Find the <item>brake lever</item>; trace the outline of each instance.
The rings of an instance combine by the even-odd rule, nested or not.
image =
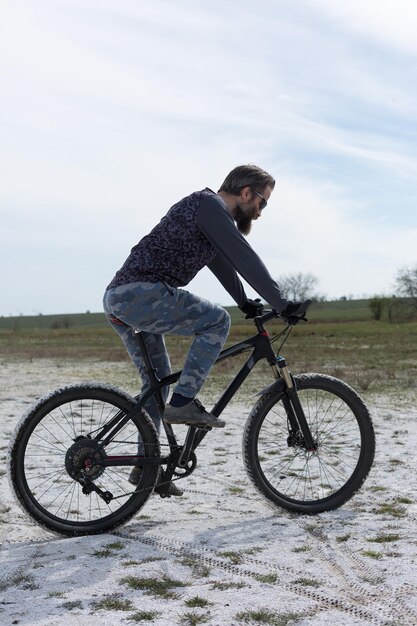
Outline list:
[[[297,316],[291,316],[291,318],[286,318],[288,319],[282,318],[287,324],[291,326],[295,326],[297,324],[301,321],[309,322],[308,321],[308,319],[304,316],[301,317]]]

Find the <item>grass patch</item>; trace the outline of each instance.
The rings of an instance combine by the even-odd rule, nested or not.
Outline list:
[[[120,564],[124,567],[137,566],[145,564],[143,563],[147,563],[154,562],[164,560],[163,557],[151,556],[143,558],[141,561],[139,561],[131,559],[124,561]]]
[[[233,486],[228,488],[228,492],[231,494],[237,495],[238,494],[244,494],[246,490],[245,489],[240,487]]]
[[[404,507],[399,506],[398,502],[393,502],[391,503],[385,503],[376,509],[375,508],[375,513],[384,515],[386,514],[390,515],[394,517],[402,517],[406,515],[406,511]]]
[[[336,541],[339,543],[343,543],[347,541],[350,537],[350,533],[347,534],[339,536],[336,536]]]
[[[99,601],[92,603],[91,607],[93,611],[105,610],[106,611],[129,611],[134,610],[134,606],[130,600],[121,598],[120,595],[114,594],[115,595],[108,596]]]
[[[100,558],[106,558],[115,556],[115,553],[124,549],[125,545],[120,542],[112,542],[104,546],[99,550],[95,550],[91,555]]]
[[[245,550],[244,549],[244,553],[250,555],[254,555],[258,554],[263,551],[264,548],[261,546],[254,546]]]
[[[136,622],[147,622],[154,621],[159,615],[159,613],[155,611],[151,611],[139,610],[141,611],[137,611],[131,615],[127,618],[127,621]]]
[[[367,541],[377,543],[386,543],[393,542],[397,541],[401,539],[401,536],[398,534],[387,534],[381,533],[381,534],[374,538],[367,539]]]
[[[400,504],[412,504],[413,501],[409,498],[404,496],[400,496],[396,498],[396,502]]]
[[[232,589],[239,589],[243,588],[247,586],[245,583],[239,582],[214,582],[212,585],[211,589],[214,590],[226,591]]]
[[[236,565],[242,563],[243,559],[242,555],[238,552],[234,551],[225,551],[217,553],[218,556],[229,559],[232,563]]]
[[[301,553],[310,551],[310,547],[308,546],[299,546],[301,547],[296,547],[292,548],[292,552],[297,553]]]
[[[191,598],[186,601],[185,600],[185,605],[190,608],[203,608],[210,604],[208,600],[197,595],[192,598]]]
[[[192,568],[194,577],[206,577],[210,575],[210,570],[208,566],[200,562],[196,557],[188,556],[181,559],[180,563],[184,565]]]
[[[67,610],[82,609],[82,604],[81,600],[76,600],[72,601],[69,601],[65,602],[60,605],[61,607],[67,609]]]
[[[9,588],[14,587],[20,587],[24,589],[30,590],[34,590],[40,588],[40,585],[36,583],[33,574],[28,574],[21,572],[15,574],[1,580],[0,581],[0,591],[3,591]]]
[[[255,576],[256,580],[263,583],[273,584],[273,583],[277,582],[278,578],[277,574],[267,574],[263,575],[259,575]]]
[[[364,556],[366,556],[373,559],[380,559],[382,558],[382,554],[379,552],[378,552],[371,550],[364,550],[360,553]]]
[[[53,591],[48,593],[47,597],[54,598],[52,597],[61,598],[65,597],[65,592],[59,591]]]
[[[308,586],[315,587],[315,588],[320,587],[322,583],[314,579],[301,577],[297,579],[293,580],[291,584],[295,584],[304,586]]]
[[[239,622],[255,624],[265,624],[271,626],[286,626],[291,622],[293,622],[299,618],[301,614],[293,613],[288,613],[280,614],[272,611],[260,609],[261,610],[254,610],[238,613],[235,617]]]
[[[181,624],[185,626],[196,626],[199,624],[208,622],[210,618],[210,614],[203,614],[195,612],[188,612],[183,614],[181,618]]]
[[[148,595],[154,595],[163,598],[169,598],[173,599],[179,597],[171,589],[187,586],[181,581],[172,579],[168,577],[158,578],[128,576],[121,579],[121,583],[128,586],[131,589],[144,591]]]

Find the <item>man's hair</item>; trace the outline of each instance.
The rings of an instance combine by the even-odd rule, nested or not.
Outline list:
[[[268,185],[273,189],[275,185],[275,181],[273,177],[264,170],[254,164],[236,166],[228,175],[218,191],[223,191],[235,195],[239,195],[241,190],[245,187],[250,187],[252,191],[263,192]]]

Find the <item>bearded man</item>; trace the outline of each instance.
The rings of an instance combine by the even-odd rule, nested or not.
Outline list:
[[[104,309],[109,322],[120,336],[141,376],[145,391],[149,383],[134,330],[140,330],[159,379],[171,373],[169,357],[165,348],[164,333],[194,336],[181,376],[163,415],[164,421],[171,424],[185,423],[198,426],[223,427],[225,422],[206,411],[196,397],[226,341],[230,325],[230,317],[225,309],[183,289],[204,266],[210,269],[247,317],[255,317],[259,312],[259,302],[247,298],[238,274],[271,306],[284,318],[298,308],[299,303],[292,303],[285,300],[278,286],[259,257],[243,237],[250,233],[252,222],[262,215],[275,185],[273,177],[256,165],[242,165],[233,169],[228,175],[217,193],[208,188],[195,192],[176,203],[155,227],[133,247],[130,254],[107,288],[104,298]],[[161,416],[155,399],[151,398],[145,406],[159,432]],[[164,387],[164,401],[168,400],[168,388]]]

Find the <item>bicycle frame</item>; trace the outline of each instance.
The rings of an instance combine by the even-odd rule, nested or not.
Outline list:
[[[250,350],[251,354],[215,404],[211,412],[218,417],[231,400],[257,363],[265,358],[273,369],[274,377],[282,382],[282,389],[288,391],[288,396],[283,401],[291,427],[294,432],[301,430],[308,449],[314,449],[315,445],[312,437],[289,372],[284,359],[276,356],[268,333],[263,324],[276,316],[273,311],[254,319],[255,324],[258,332],[253,336],[223,350],[219,355],[215,364]],[[155,396],[159,408],[162,414],[165,406],[161,392],[162,388],[177,382],[182,374],[181,370],[159,379],[154,370],[142,334],[137,332],[138,340],[149,379],[149,388],[144,392],[135,398],[136,402],[133,410],[121,417],[119,413],[94,437],[100,441],[103,449],[129,420],[133,413],[139,413],[146,402],[151,396]],[[172,464],[186,467],[190,457],[209,431],[190,425],[181,451],[179,447],[172,426],[163,422],[171,452],[169,456],[151,457],[129,455],[123,456],[107,456],[103,461],[104,466],[138,465],[142,466]]]

